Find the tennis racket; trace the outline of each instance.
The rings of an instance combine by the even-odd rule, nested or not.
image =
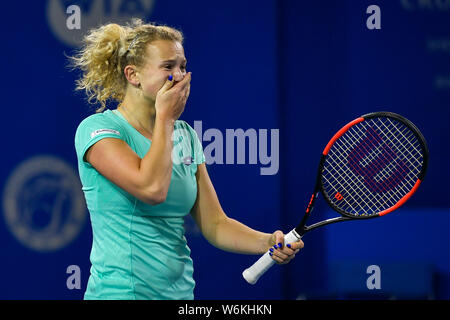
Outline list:
[[[428,150],[426,142],[420,131],[407,119],[397,114],[389,112],[377,112],[364,115],[352,121],[339,130],[328,143],[323,151],[320,161],[314,190],[307,206],[305,214],[299,225],[284,237],[285,244],[297,241],[310,231],[323,226],[342,221],[380,217],[385,215],[399,208],[416,192],[426,173],[428,160]],[[312,211],[320,191],[329,205],[342,216],[329,219],[307,226],[306,222]],[[248,283],[254,284],[275,262],[267,252],[250,267],[243,272],[243,276]]]

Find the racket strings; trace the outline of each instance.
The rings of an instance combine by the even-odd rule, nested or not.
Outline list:
[[[371,132],[366,132],[369,134],[366,136],[371,137],[367,140],[363,140],[358,147],[354,149],[354,153],[361,159],[359,162],[367,171],[369,171],[372,177],[375,178],[381,168],[385,167],[390,161],[385,157],[383,160],[380,156],[384,150],[380,150],[379,154],[373,154],[380,148],[376,147],[375,148],[376,142],[375,138]],[[375,183],[369,183],[371,182],[365,181],[370,184],[372,188],[376,189]],[[350,160],[356,161],[358,160],[353,159],[354,157]],[[387,191],[385,187],[383,191]],[[374,151],[371,150],[375,147]],[[376,158],[379,161],[375,161]],[[364,155],[367,154],[367,156]]]
[[[381,122],[385,129],[387,129],[387,133],[392,135],[396,142],[392,141],[387,134],[386,138],[391,145],[397,144],[401,144],[404,148],[398,150],[403,157],[403,159],[406,159],[409,163],[412,166],[416,169],[420,169],[422,162],[421,156],[421,152],[416,148],[415,144],[419,145],[419,141],[415,138],[414,133],[410,131],[407,127],[404,127],[403,130],[396,131],[402,136],[400,139],[398,133],[397,135],[393,134],[391,128],[395,126],[389,118],[387,119],[392,127],[388,127],[385,123]],[[418,153],[414,156],[411,151],[411,147]],[[374,122],[374,125],[381,131],[383,130]],[[408,137],[405,137],[404,132],[408,131]],[[417,165],[412,162],[413,160],[417,160]],[[408,153],[409,157],[404,153],[406,152]],[[413,139],[414,143],[411,142]],[[408,145],[404,144],[408,143]]]
[[[366,202],[373,208],[387,208],[395,204],[399,199],[395,199],[395,197],[391,198],[375,198],[367,197],[361,202]],[[346,180],[351,183],[354,182],[353,185],[347,186],[358,190],[353,190],[358,192],[358,197],[364,197],[367,193],[367,189],[362,187],[365,185],[356,183],[353,179],[362,179],[358,176],[354,177],[350,177],[348,173],[352,171],[346,171],[345,177],[350,179]],[[366,215],[370,215],[376,213],[376,212],[369,210],[365,210],[362,208],[363,213],[359,214]],[[359,212],[353,209],[352,206],[353,212]],[[362,200],[356,200],[353,198],[357,202]],[[396,202],[392,202],[393,199]],[[342,175],[339,176],[342,178]]]
[[[370,204],[373,207],[380,207],[380,201],[377,201],[368,197],[364,199],[360,199],[360,197],[364,197],[367,191],[362,184],[355,181],[352,179],[360,179],[360,177],[354,176],[350,176],[348,171],[336,170],[341,180],[336,179],[332,175],[330,181],[325,174],[323,178],[336,194],[340,194],[344,190],[352,190],[352,192],[347,192],[346,196],[349,195],[353,201],[349,203],[346,199],[348,198],[343,196],[341,201],[343,200],[348,206],[352,210],[348,210],[348,208],[341,208],[345,210],[344,211],[360,215],[370,215],[375,213],[370,210],[367,210],[359,204],[362,202]],[[390,206],[385,199],[383,204],[388,207]],[[334,186],[337,182],[341,188],[339,189]],[[334,165],[340,165],[332,158]],[[325,170],[328,170],[328,167],[325,167]],[[332,174],[328,174],[329,177]],[[355,194],[355,197],[352,195]]]
[[[364,154],[368,154],[368,158],[365,160],[372,164],[375,164],[375,166],[367,166],[363,167],[370,172],[370,176],[375,177],[375,178],[380,175],[380,171],[384,169],[381,174],[385,183],[380,185],[383,190],[375,190],[385,192],[391,189],[397,185],[399,181],[393,180],[389,181],[389,176],[393,173],[391,168],[397,167],[403,174],[407,174],[406,170],[401,166],[396,166],[396,163],[392,162],[393,158],[397,156],[395,153],[388,158],[383,158],[374,156],[370,151],[374,148],[374,142],[373,136],[369,139],[370,143],[368,146],[363,145],[363,150]],[[391,162],[392,167],[387,166]],[[367,185],[370,182],[365,181]],[[404,187],[403,191],[407,191]],[[381,180],[380,178],[377,179]]]
[[[339,182],[339,180],[327,179],[324,175],[324,179],[332,188],[337,182],[340,188],[333,187],[333,192],[336,192],[336,194],[340,194],[339,191],[346,195],[339,201],[343,201],[347,204],[347,208],[342,208],[342,203],[340,203],[341,209],[352,214],[359,215],[371,215],[377,212],[370,208],[379,208],[383,205],[387,208],[395,204],[386,200],[388,199],[378,198],[373,198],[365,196],[367,194],[367,190],[363,186],[361,183],[357,184],[349,185],[348,179],[341,180],[345,183],[344,184]],[[352,201],[350,202],[346,200],[350,196]],[[343,178],[342,174],[339,174],[339,178]],[[345,192],[345,190],[350,190],[353,192]],[[344,174],[345,177],[348,177],[348,174]],[[362,202],[366,206],[361,206]],[[353,193],[356,196],[352,196]]]
[[[387,141],[392,145],[402,145],[402,148],[397,148],[397,151],[401,157],[399,157],[401,161],[406,160],[409,169],[413,169],[408,172],[405,172],[405,168],[401,166],[399,167],[405,174],[413,173],[412,179],[404,179],[405,183],[408,184],[408,192],[414,185],[416,180],[422,166],[423,158],[420,151],[417,150],[415,144],[419,145],[419,141],[415,137],[414,133],[408,130],[408,128],[404,127],[403,130],[399,130],[397,135],[393,134],[389,127],[387,127],[385,123],[381,121],[381,123],[388,131],[396,141],[392,141],[387,134],[386,137]],[[374,125],[381,131],[382,129],[375,122]],[[408,138],[403,134],[407,131],[409,131]],[[394,126],[393,122],[388,118],[386,119]],[[399,137],[400,134],[404,138],[403,142]],[[414,151],[409,151],[414,148]],[[416,154],[411,153],[416,151]]]
[[[406,126],[400,122],[386,117],[370,119],[362,122],[352,127],[333,144],[329,151],[322,174],[324,190],[330,200],[339,208],[350,214],[357,215],[372,215],[393,206],[413,188],[423,164],[423,158],[420,144],[414,133]]]
[[[379,176],[380,172],[384,170],[389,169],[389,165],[395,166],[392,160],[398,156],[394,152],[388,145],[388,150],[386,150],[386,145],[379,143],[378,148],[375,144],[376,137],[375,137],[373,132],[369,132],[369,129],[367,132],[370,137],[369,140],[370,144],[369,145],[362,143],[363,155],[361,155],[360,148],[355,149],[364,161],[364,155],[365,154],[369,154],[366,158],[367,160],[365,164],[362,160],[361,163],[374,179],[375,180]],[[378,180],[383,180],[387,183],[377,185],[371,184],[369,180],[365,182],[370,185],[374,189],[382,188],[384,192],[395,187],[399,183],[392,184],[395,182],[388,180],[392,172],[389,172],[387,175],[383,173],[383,178]],[[407,172],[403,166],[399,166],[400,171],[405,174],[407,174]],[[373,149],[380,151],[378,155],[374,155]],[[394,154],[391,155],[389,152],[383,153],[386,151],[390,151]],[[367,140],[363,140],[364,143]],[[385,157],[380,157],[383,155]]]
[[[358,187],[358,192],[366,192],[366,190],[364,190],[360,187],[357,186],[359,185],[355,185]],[[338,157],[343,159],[345,158],[340,152]],[[378,205],[379,203],[380,202],[376,203],[375,204],[372,200],[371,205]],[[363,147],[364,151],[367,152],[369,152],[368,151],[364,145]],[[375,158],[373,155],[370,160],[371,163]],[[376,173],[375,171],[371,170],[371,174],[375,175]],[[345,137],[343,138],[345,142],[349,143],[347,139]],[[352,135],[352,138],[356,139],[351,132],[350,131],[350,135]],[[386,174],[383,174],[385,179],[387,178]],[[361,139],[361,136],[358,136],[358,139]],[[339,152],[339,149],[337,149],[335,150]],[[384,201],[384,204],[386,204],[386,201]],[[352,178],[354,178],[353,176]],[[352,181],[351,179],[350,181]],[[367,166],[366,167],[367,169]]]
[[[398,130],[398,133],[401,135],[405,142],[411,143],[411,140],[413,140],[419,144],[417,139],[413,138],[414,134],[412,131],[411,131],[406,127],[404,127],[403,130]],[[389,123],[391,127],[395,127],[395,124],[388,118],[386,118]],[[417,149],[414,145],[415,144],[411,144],[411,145],[417,153],[421,154],[421,151]],[[407,132],[409,133],[408,137],[405,137],[404,133]],[[388,130],[389,128],[384,124],[386,123],[381,122]],[[410,150],[409,148],[404,150],[408,151],[407,152],[411,154],[409,151]],[[394,137],[398,139],[398,135],[393,135]],[[390,131],[388,132],[392,134],[392,132]],[[419,148],[420,150],[420,145]]]
[[[343,201],[344,201],[351,210],[346,210],[344,211],[356,212],[360,209],[358,205],[352,206],[356,203],[357,205],[358,201],[350,194],[348,195],[352,198],[353,202],[349,202],[347,197],[343,197],[342,200]],[[323,176],[323,178],[328,184],[332,185],[330,181],[325,177],[327,176]],[[338,183],[342,189],[346,189],[345,188],[338,180]],[[363,216],[364,215],[371,214],[366,211],[364,210]],[[334,191],[337,191],[337,188],[335,188]]]
[[[364,146],[363,149],[364,153],[369,154],[369,160],[367,160],[373,162],[375,158],[372,153],[372,157],[371,157],[370,148],[369,151],[367,146]],[[377,171],[381,170],[380,169],[380,167],[375,167],[376,170],[375,171],[372,167],[372,170],[370,173],[371,175],[375,176]],[[392,169],[390,173],[388,169],[387,171],[381,173],[385,179],[386,179],[388,174],[392,173]],[[383,160],[385,159],[379,159],[379,163],[381,163],[381,167],[386,166],[386,162],[388,162]],[[390,183],[388,183],[388,188],[392,188],[394,186]],[[366,165],[365,169],[370,169],[371,167],[367,167]],[[373,143],[373,139],[368,140],[372,143]],[[385,188],[381,191],[387,191],[385,186]],[[400,167],[401,170],[405,172],[405,170]],[[390,180],[384,180],[388,182]],[[389,161],[393,159],[388,159]],[[390,130],[391,132],[393,131],[391,130]]]

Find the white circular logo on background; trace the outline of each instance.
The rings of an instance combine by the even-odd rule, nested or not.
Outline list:
[[[80,181],[74,169],[61,159],[53,156],[42,155],[30,158],[16,167],[6,182],[3,194],[3,211],[6,224],[10,231],[20,243],[29,248],[38,251],[54,251],[66,246],[77,237],[84,224],[87,211]]]
[[[154,0],[100,0],[80,1],[48,0],[47,5],[47,21],[52,31],[57,38],[68,46],[76,47],[80,45],[83,37],[90,29],[94,28],[106,23],[112,23],[125,24],[131,21],[131,18],[139,18],[145,20],[150,14],[153,7]],[[68,21],[75,20],[79,20],[79,28],[68,28]],[[73,6],[77,6],[80,10],[80,12],[72,10]],[[73,17],[74,14],[80,17]]]

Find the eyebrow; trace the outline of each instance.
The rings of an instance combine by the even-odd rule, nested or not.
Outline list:
[[[166,60],[161,63],[161,64],[168,63],[175,63],[178,61],[175,59],[169,59],[171,60]],[[183,58],[182,63],[187,63],[187,59],[184,59]]]

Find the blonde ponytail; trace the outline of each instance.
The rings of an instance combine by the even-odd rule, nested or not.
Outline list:
[[[183,42],[183,36],[181,32],[170,27],[151,24],[144,24],[140,19],[134,19],[130,25],[122,26],[118,24],[112,23],[104,25],[90,31],[84,38],[82,47],[76,55],[70,58],[71,64],[74,68],[79,68],[82,72],[82,77],[76,81],[76,90],[85,90],[89,103],[94,104],[99,102],[100,106],[95,112],[101,112],[106,108],[106,104],[108,100],[122,101],[125,95],[127,83],[123,70],[126,65],[131,64],[135,65],[139,67],[143,65],[145,60],[145,53],[146,45],[151,42],[157,40],[167,40]]]

